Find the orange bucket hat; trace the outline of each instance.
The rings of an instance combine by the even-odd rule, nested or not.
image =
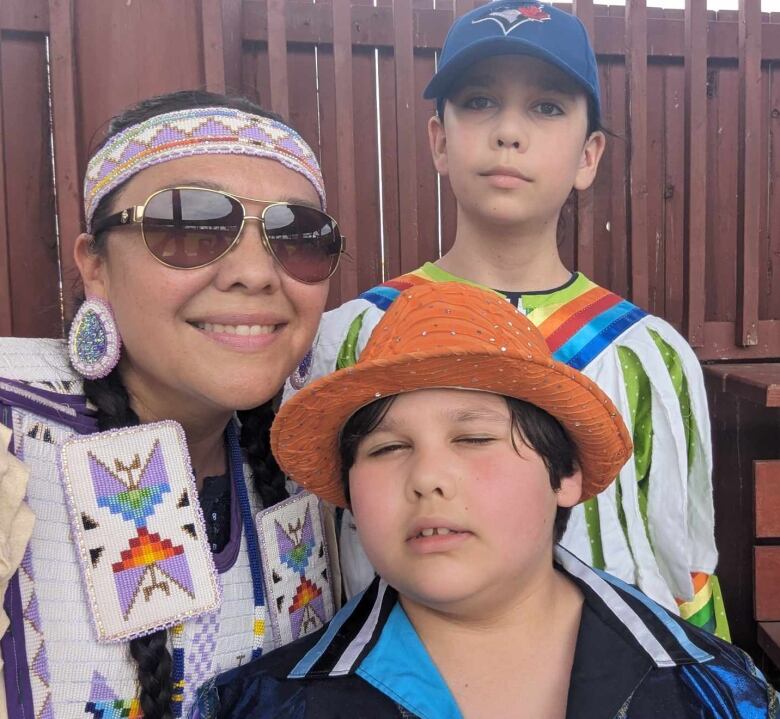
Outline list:
[[[498,294],[459,283],[430,283],[402,291],[375,328],[356,365],[338,370],[309,384],[282,406],[271,428],[271,448],[281,468],[301,486],[338,506],[347,506],[341,479],[339,445],[342,427],[355,412],[379,398],[430,388],[457,388],[483,391],[518,398],[545,410],[562,424],[575,444],[583,478],[582,502],[602,491],[612,482],[633,451],[628,431],[609,397],[588,377],[553,358],[545,340],[534,325]]]

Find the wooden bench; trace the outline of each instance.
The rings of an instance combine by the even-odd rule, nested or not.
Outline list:
[[[758,658],[762,650],[780,669],[780,362],[766,363],[709,365],[704,368],[712,421],[716,536],[720,557],[718,570],[733,641]]]

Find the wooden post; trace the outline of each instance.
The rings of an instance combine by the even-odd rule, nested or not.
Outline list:
[[[592,278],[595,268],[594,241],[594,192],[592,187],[577,193],[577,238],[576,257],[577,269],[587,276]],[[573,5],[574,14],[579,18],[585,27],[592,44],[595,46],[594,37],[594,23],[593,0],[574,0]]]
[[[761,90],[761,13],[760,4],[754,0],[739,0],[739,81],[738,180],[737,314],[736,331],[736,345],[744,347],[758,345],[759,249],[760,181],[757,170],[760,164]]]
[[[353,97],[352,42],[351,30],[352,26],[350,0],[332,0],[334,66],[336,105],[336,132],[339,222],[348,241],[348,251],[352,259],[341,264],[340,276],[341,302],[347,301],[357,296],[357,266],[359,246],[356,205]]]
[[[268,26],[268,54],[270,81],[271,103],[271,109],[287,120],[289,113],[288,76],[287,65],[287,27],[285,9],[285,0],[268,0],[267,18]]]
[[[640,307],[648,307],[649,289],[647,243],[647,102],[647,17],[646,0],[627,0],[625,23],[625,46],[630,142],[630,175],[628,204],[630,220],[630,269],[632,301]]]
[[[706,94],[707,72],[707,19],[706,0],[686,0],[685,17],[685,110],[684,114],[685,136],[684,229],[685,253],[684,286],[684,330],[689,343],[694,347],[702,347],[704,342],[705,301],[706,217],[706,188],[707,158],[707,98]]]
[[[82,208],[81,175],[78,164],[78,149],[76,94],[74,79],[76,64],[74,49],[73,0],[49,0],[50,34],[50,55],[53,117],[53,139],[55,162],[58,222],[60,241],[60,255],[64,313],[66,319],[73,317],[75,302],[72,282],[79,276],[73,257],[75,241],[82,230]]]
[[[406,0],[402,2],[395,2],[393,7],[394,27],[397,139],[398,153],[399,212],[401,223],[401,273],[415,270],[420,263],[418,253],[417,187],[415,132],[415,98],[413,51],[413,15],[411,2]]]

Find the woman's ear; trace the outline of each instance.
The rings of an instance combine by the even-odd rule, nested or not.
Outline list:
[[[428,122],[428,130],[429,144],[434,165],[438,173],[443,176],[448,175],[446,136],[443,121],[438,115],[433,115]]]
[[[574,473],[561,479],[559,489],[555,491],[557,503],[559,507],[573,507],[579,502],[582,495],[582,471],[578,466]]]
[[[93,251],[91,246],[94,239],[92,235],[83,232],[77,238],[74,247],[74,261],[78,268],[87,297],[97,297],[104,300],[108,300],[108,290],[104,255]]]

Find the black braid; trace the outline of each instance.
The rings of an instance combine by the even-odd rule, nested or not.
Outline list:
[[[238,412],[241,425],[240,443],[246,454],[253,476],[255,490],[260,496],[264,507],[269,507],[287,498],[288,494],[285,487],[285,478],[270,450],[270,428],[274,418],[274,413],[271,401],[252,409]]]
[[[140,687],[139,701],[143,712],[144,719],[169,719],[172,715],[170,711],[170,704],[172,693],[172,683],[171,679],[172,659],[167,647],[167,632],[163,629],[151,634],[133,639],[129,644],[130,654],[137,664],[137,677]],[[129,396],[120,376],[117,367],[107,377],[97,380],[84,379],[84,394],[97,408],[98,430],[103,431],[140,424],[139,418],[130,405]]]

